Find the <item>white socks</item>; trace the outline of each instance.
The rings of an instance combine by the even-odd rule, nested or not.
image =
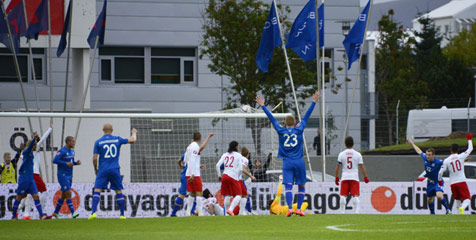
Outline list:
[[[230,210],[232,213],[233,211],[238,204],[239,204],[241,200],[241,196],[237,195],[238,196],[235,196],[231,204],[229,209],[227,210]]]
[[[46,190],[45,192],[43,192],[39,193],[40,197],[40,202],[42,206],[44,212],[46,212],[46,208],[48,207],[46,207],[48,200],[48,194]]]
[[[191,216],[191,212],[193,205],[194,199],[195,198],[190,196],[188,197],[187,198],[187,202],[186,200],[187,205],[186,210],[186,216]]]
[[[470,199],[465,199],[461,205],[461,206],[463,209],[464,210],[468,207],[470,203]]]
[[[30,215],[31,210],[33,206],[33,196],[32,198],[31,194],[27,194],[29,195],[25,198],[21,200],[23,201],[24,199],[24,203],[25,209],[23,215],[25,217],[29,217]]]
[[[205,199],[201,196],[197,196],[196,198],[197,202],[196,208],[198,215],[199,216],[203,216],[203,199]]]
[[[226,196],[224,201],[225,213],[228,209],[229,211],[231,197],[230,196]]]
[[[239,215],[247,215],[245,210],[247,201],[247,198],[242,197],[240,201],[240,205],[238,206],[240,206]]]
[[[354,197],[352,198],[353,202],[353,205],[355,213],[358,214],[360,211],[360,202],[359,197]]]
[[[340,196],[340,207],[341,213],[345,213],[346,203],[346,196]]]

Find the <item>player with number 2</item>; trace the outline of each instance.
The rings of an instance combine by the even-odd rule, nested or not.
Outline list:
[[[283,183],[285,187],[285,194],[286,202],[289,208],[286,217],[290,217],[293,214],[304,216],[306,215],[300,210],[304,198],[306,178],[306,170],[303,158],[303,132],[307,124],[309,118],[320,96],[320,92],[316,92],[313,96],[313,102],[302,119],[301,122],[296,125],[296,119],[292,116],[287,116],[284,123],[285,127],[281,126],[268,109],[266,108],[264,99],[258,95],[256,100],[268,117],[279,136],[279,146],[278,157],[283,159]],[[295,212],[292,207],[293,199],[292,188],[294,184],[298,185],[297,202],[297,209]]]
[[[131,137],[127,139],[117,136],[112,136],[113,129],[112,124],[106,123],[103,127],[104,135],[95,142],[93,153],[93,162],[96,174],[92,205],[92,212],[88,219],[96,219],[97,215],[96,213],[98,204],[100,200],[100,193],[107,188],[108,183],[110,183],[111,189],[115,190],[117,203],[120,209],[120,219],[125,219],[124,211],[125,209],[125,199],[122,193],[123,186],[120,171],[119,161],[120,149],[123,144],[131,143],[132,144],[136,142],[136,138],[137,130],[133,127]],[[99,159],[99,168],[98,165],[98,157]]]

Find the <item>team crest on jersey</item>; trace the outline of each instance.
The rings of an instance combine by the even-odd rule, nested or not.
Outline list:
[[[59,153],[58,151],[56,155],[60,155],[60,151]]]
[[[299,123],[295,126],[299,127],[300,125],[300,123]]]

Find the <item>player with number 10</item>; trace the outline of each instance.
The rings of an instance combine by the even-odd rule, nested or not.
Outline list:
[[[119,161],[120,149],[123,144],[131,143],[132,144],[136,142],[136,138],[137,130],[133,127],[131,137],[127,139],[117,136],[112,136],[113,128],[111,123],[105,123],[103,129],[104,135],[95,142],[93,153],[93,162],[96,174],[92,205],[92,212],[88,219],[96,219],[97,217],[96,211],[100,198],[100,193],[107,188],[108,183],[110,183],[111,189],[115,190],[117,203],[120,209],[120,219],[125,219],[124,211],[125,209],[125,199],[122,193],[123,186],[120,171]],[[98,165],[98,157],[99,159],[99,168]]]
[[[307,124],[307,122],[320,96],[320,92],[316,92],[313,96],[313,101],[300,123],[296,124],[295,118],[292,116],[287,116],[285,119],[285,127],[281,126],[268,109],[266,108],[264,99],[258,95],[256,100],[268,117],[279,136],[279,146],[278,157],[283,159],[283,164],[282,168],[283,172],[283,183],[285,187],[285,192],[286,202],[289,208],[286,217],[290,217],[293,213],[302,216],[306,215],[300,210],[304,197],[306,178],[306,170],[303,158],[303,132]],[[292,207],[293,201],[292,188],[294,183],[299,186],[297,196],[297,209],[295,212]]]

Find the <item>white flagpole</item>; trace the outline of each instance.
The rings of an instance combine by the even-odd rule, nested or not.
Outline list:
[[[52,43],[51,34],[52,36],[51,29],[51,7],[50,0],[47,1],[48,13],[48,77],[50,93],[50,112],[53,112],[53,89],[52,68],[52,56],[51,58],[52,52]],[[54,131],[52,131],[50,135],[51,151],[51,159],[55,158],[54,157]],[[54,167],[52,163],[51,165],[51,172],[53,173],[54,172]],[[51,182],[54,182],[54,178],[52,174],[52,177]],[[51,118],[50,121],[53,122],[53,118]],[[62,141],[63,140],[60,140],[60,146]]]
[[[282,48],[285,56],[286,64],[288,72],[288,76],[290,80],[294,99],[297,113],[299,121],[301,121],[301,117],[299,109],[299,107],[296,95],[291,70],[287,53],[285,45],[279,18],[279,15],[276,2],[273,0],[275,13],[276,13],[279,31],[282,42]],[[312,171],[308,149],[306,142],[306,138],[303,132],[303,141],[305,152],[306,158],[307,156],[307,162],[309,167],[310,175],[311,180],[313,180]]]
[[[353,100],[354,100],[355,92],[357,85],[357,83],[361,81],[361,76],[360,72],[361,70],[360,68],[362,56],[362,49],[365,44],[367,34],[367,30],[370,17],[373,3],[373,0],[369,0],[370,4],[366,23],[362,45],[361,43],[360,48],[360,54],[358,63],[358,81],[355,81],[354,84],[352,92],[351,103],[350,101],[349,107],[346,118],[345,129],[344,129],[342,141],[340,149],[342,151],[343,149],[346,136],[348,128],[348,125],[352,108]],[[350,61],[348,57],[346,58]],[[345,66],[346,68],[349,66]]]
[[[68,43],[67,50],[67,55],[66,74],[66,78],[64,94],[64,101],[63,112],[66,112],[67,106],[67,94],[69,78],[70,55],[71,43],[72,27],[73,9],[73,0],[70,1],[69,10],[69,21],[68,23],[65,22],[65,24],[70,24],[69,25]],[[61,139],[64,139],[65,125],[65,118],[63,118],[62,121],[62,128]]]
[[[322,52],[322,58],[321,56],[322,65],[320,69],[322,72],[321,71],[322,81],[322,90],[321,97],[322,95],[321,102],[322,106],[320,116],[321,114],[320,124],[321,122],[321,145],[322,167],[322,181],[325,182],[326,164],[326,141],[325,143],[326,137],[326,116],[325,93],[325,47],[323,43]],[[318,44],[319,42],[319,20],[316,25],[317,30]],[[316,3],[316,16],[318,16],[318,6]],[[322,0],[322,4],[324,4],[324,0]],[[319,50],[317,50],[317,53],[319,53]],[[324,17],[323,20],[324,22]],[[319,72],[319,67],[318,70]]]

